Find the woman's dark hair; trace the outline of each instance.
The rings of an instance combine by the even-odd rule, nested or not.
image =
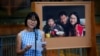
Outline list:
[[[25,26],[27,26],[27,20],[29,19],[33,19],[31,18],[35,17],[35,19],[37,22],[36,29],[39,29],[40,23],[39,16],[34,12],[30,12],[26,17],[25,22]]]
[[[80,19],[77,12],[72,12],[71,14],[70,12],[69,18],[70,20],[71,15],[75,15],[77,18],[77,23],[75,24],[80,24]]]
[[[70,22],[70,28],[69,26],[70,30],[71,36],[76,36],[76,33],[75,28],[76,24],[80,24],[80,19],[77,12],[72,12],[71,14],[70,12],[69,19],[70,20],[71,15],[75,15],[77,18],[77,23],[74,25],[73,26]]]

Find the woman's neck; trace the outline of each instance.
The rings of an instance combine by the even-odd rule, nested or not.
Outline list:
[[[31,28],[26,28],[27,31],[32,32],[34,30]]]

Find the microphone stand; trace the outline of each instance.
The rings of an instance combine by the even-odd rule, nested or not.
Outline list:
[[[36,31],[38,30],[34,29],[35,35],[35,54],[33,55],[38,56],[36,55],[37,51],[37,42],[38,38],[37,33]]]

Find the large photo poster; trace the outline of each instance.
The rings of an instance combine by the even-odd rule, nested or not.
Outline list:
[[[42,7],[43,11],[42,10],[43,14],[43,30],[45,33],[45,35],[47,38],[52,37],[50,38],[58,37],[62,37],[60,36],[64,37],[75,36],[83,37],[85,34],[85,8],[86,7],[82,6],[77,5],[79,6],[74,6],[70,5],[72,6],[44,6]]]
[[[33,11],[37,12],[38,16],[39,15],[41,25],[40,23],[40,28],[43,32],[44,30],[45,35],[46,36],[44,36],[47,43],[46,47],[48,48],[46,49],[57,49],[72,48],[87,48],[91,47],[91,38],[92,34],[91,29],[92,31],[91,27],[92,29],[91,22],[92,24],[91,20],[92,16],[90,15],[94,14],[92,12],[92,7],[91,2],[33,2],[32,5],[32,7],[31,7]]]

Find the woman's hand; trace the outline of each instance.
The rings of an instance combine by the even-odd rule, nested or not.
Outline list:
[[[23,49],[21,49],[21,37],[19,33],[16,38],[16,51],[17,55],[22,55],[33,46],[30,45],[28,45]]]
[[[25,49],[25,51],[29,50],[32,46],[33,45],[27,45]]]

